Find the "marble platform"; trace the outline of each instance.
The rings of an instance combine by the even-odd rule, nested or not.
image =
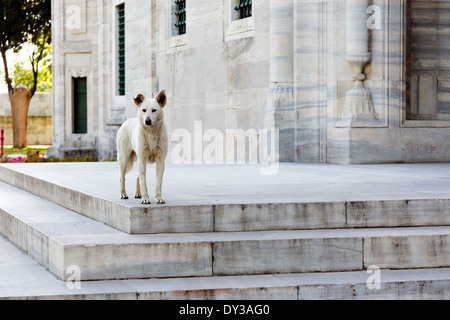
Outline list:
[[[110,299],[207,299],[291,299],[416,298],[447,299],[450,286],[450,237],[449,216],[450,164],[420,164],[348,166],[342,165],[281,164],[278,173],[272,176],[262,176],[258,166],[167,166],[164,188],[166,206],[142,206],[137,199],[120,200],[118,194],[118,168],[116,163],[72,164],[25,164],[0,166],[0,227],[1,279],[0,298]],[[365,271],[373,265],[380,267],[382,288],[370,291],[366,282],[370,275]],[[66,281],[71,279],[70,266],[77,266],[80,271],[81,289],[69,290]],[[135,219],[130,225],[143,224],[146,229],[123,230],[113,223]],[[133,192],[135,171],[131,171],[128,184],[129,194]],[[154,182],[154,171],[148,173],[150,187]]]

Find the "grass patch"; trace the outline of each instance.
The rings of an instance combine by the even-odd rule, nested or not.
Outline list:
[[[4,154],[7,155],[26,155],[30,152],[35,152],[35,153],[39,152],[40,154],[45,155],[47,152],[48,148],[50,148],[50,146],[28,146],[24,148],[15,148],[12,146],[5,146],[4,149]]]
[[[82,157],[78,156],[74,158],[66,157],[68,158],[46,157],[47,151],[50,146],[29,146],[25,148],[14,148],[11,146],[5,146],[4,151],[4,156],[0,158],[0,163],[31,163],[54,162],[98,162],[98,158],[92,157]]]

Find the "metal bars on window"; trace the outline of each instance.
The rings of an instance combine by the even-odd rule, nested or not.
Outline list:
[[[176,7],[175,14],[177,17],[177,22],[175,25],[178,29],[178,34],[181,35],[186,33],[186,0],[175,0]]]
[[[240,3],[235,7],[235,10],[239,12],[239,19],[242,19],[247,18],[252,16],[252,0],[239,0]]]
[[[125,80],[126,82],[125,75],[125,35],[125,5],[123,4],[117,7],[118,19],[118,77],[118,92],[120,96],[125,96]]]
[[[88,121],[87,116],[87,78],[73,78],[73,134],[88,134],[87,121]]]

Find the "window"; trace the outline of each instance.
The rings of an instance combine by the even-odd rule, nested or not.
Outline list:
[[[73,134],[88,134],[87,125],[87,77],[81,78],[73,78]]]
[[[438,121],[450,121],[450,65],[448,64],[449,44],[448,23],[449,5],[448,1],[423,1],[409,0],[408,5],[408,40],[407,75],[408,95],[407,120]]]
[[[225,41],[235,40],[244,38],[253,37],[255,36],[255,20],[252,3],[254,3],[250,0],[227,0],[226,5],[224,26],[225,30]]]
[[[234,8],[238,13],[237,19],[244,19],[252,16],[252,0],[237,0],[236,3],[237,4],[235,8]]]
[[[123,4],[117,7],[117,30],[118,34],[117,43],[118,43],[117,48],[118,48],[117,52],[118,70],[117,74],[118,76],[118,93],[121,97],[125,95],[125,63],[125,5]]]
[[[177,18],[177,21],[175,25],[178,29],[178,35],[181,35],[186,34],[186,0],[175,0],[176,7],[175,14]]]

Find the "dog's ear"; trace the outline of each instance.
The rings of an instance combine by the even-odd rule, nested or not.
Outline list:
[[[162,89],[155,98],[156,101],[160,104],[161,108],[164,108],[166,106],[167,102],[167,98],[165,89]]]
[[[144,95],[140,94],[138,94],[135,98],[134,96],[134,101],[137,107],[140,107],[145,100],[146,99]]]

